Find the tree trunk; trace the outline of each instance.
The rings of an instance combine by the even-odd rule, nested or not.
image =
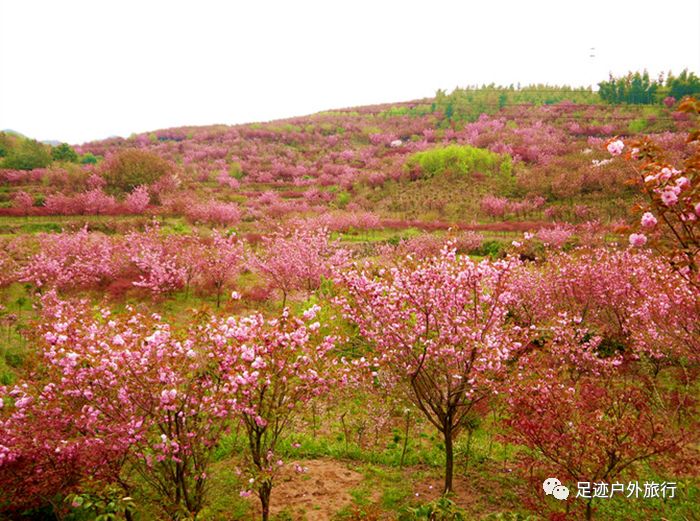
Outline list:
[[[263,483],[260,490],[259,495],[261,503],[262,511],[262,521],[268,521],[270,513],[270,506],[271,484],[267,483]]]
[[[471,457],[471,444],[473,432],[473,429],[470,429],[468,432],[467,444],[466,449],[465,474],[468,470],[470,457]]]
[[[344,411],[340,416],[342,427],[344,432],[345,444],[345,451],[347,455],[348,449],[348,445],[349,435],[345,422],[345,417],[348,411]]]
[[[410,424],[410,416],[408,413],[406,416],[406,423],[404,435],[404,439],[402,451],[400,459],[400,468],[403,468],[406,453],[407,449],[409,432]]]
[[[447,426],[444,431],[445,447],[446,458],[445,467],[445,482],[443,494],[446,495],[452,492],[453,488],[453,473],[454,463],[452,430],[450,426]]]

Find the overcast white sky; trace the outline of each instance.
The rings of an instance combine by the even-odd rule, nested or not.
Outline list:
[[[494,82],[503,84],[539,82],[590,86],[607,77],[645,68],[655,75],[662,71],[700,70],[700,1],[692,0],[545,1],[541,0],[320,1],[148,0],[0,0],[0,129],[13,129],[35,138],[64,140],[72,143],[175,126],[261,121],[307,114],[327,109],[414,99],[434,95],[435,89]],[[595,58],[588,57],[593,46]]]

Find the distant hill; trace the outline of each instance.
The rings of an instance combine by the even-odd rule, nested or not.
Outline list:
[[[29,139],[27,136],[17,131],[10,129],[3,129],[1,132],[23,138]],[[56,146],[61,144],[63,142],[56,140],[41,140],[40,142],[47,145]]]
[[[26,137],[21,133],[11,129],[3,129],[1,132],[8,134],[14,135],[20,137]]]

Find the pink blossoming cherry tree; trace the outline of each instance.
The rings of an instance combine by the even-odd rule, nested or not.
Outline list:
[[[267,320],[261,315],[214,321],[202,332],[206,342],[215,345],[217,350],[229,352],[230,366],[230,386],[238,417],[244,426],[248,441],[243,460],[249,485],[239,494],[245,497],[255,492],[260,500],[263,521],[268,521],[270,513],[270,500],[275,476],[284,463],[275,453],[277,443],[289,427],[294,417],[313,399],[328,392],[339,380],[334,379],[334,364],[330,363],[330,353],[336,339],[320,334],[320,323],[314,319],[320,307],[314,306],[304,314],[304,320],[291,317],[286,308],[279,319]]]
[[[362,335],[375,346],[380,372],[385,372],[443,436],[446,454],[444,492],[449,493],[453,488],[454,442],[475,406],[489,397],[495,389],[495,384],[506,372],[506,362],[513,351],[522,347],[518,339],[523,333],[517,326],[509,324],[506,313],[513,298],[511,276],[516,260],[475,263],[465,256],[459,258],[453,249],[446,247],[437,256],[416,262],[408,261],[390,270],[380,269],[375,276],[358,267],[338,277],[346,289],[346,295],[341,300],[346,316],[357,324]]]

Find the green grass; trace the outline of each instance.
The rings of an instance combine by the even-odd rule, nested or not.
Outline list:
[[[398,243],[400,240],[407,239],[420,235],[421,231],[413,227],[410,227],[399,231],[391,229],[367,230],[351,230],[347,232],[334,232],[331,236],[332,239],[340,239],[341,242],[350,243],[363,243],[392,242]]]

